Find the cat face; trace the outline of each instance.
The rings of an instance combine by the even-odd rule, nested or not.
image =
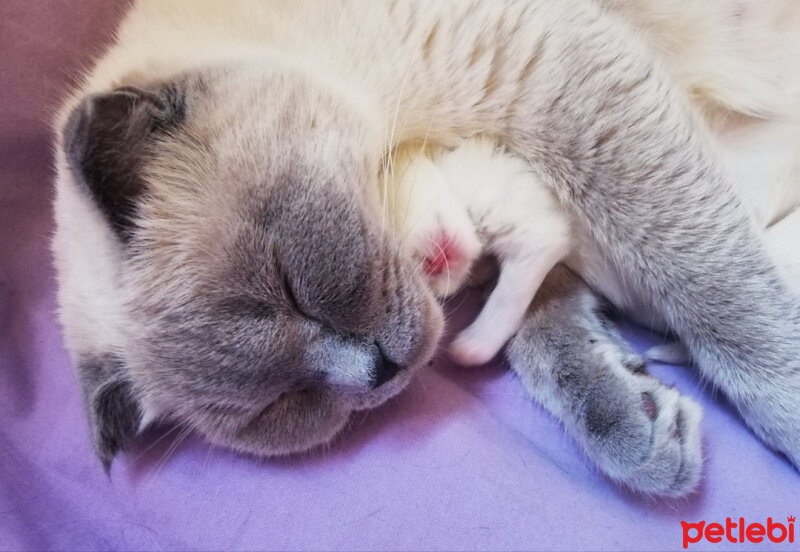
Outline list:
[[[100,227],[85,230],[105,233],[117,252],[113,259],[62,255],[59,262],[62,314],[92,418],[98,453],[107,464],[130,439],[143,419],[165,417],[192,426],[216,442],[255,454],[272,455],[304,450],[329,440],[344,426],[351,411],[376,406],[403,389],[415,370],[431,358],[442,330],[442,313],[415,264],[380,226],[376,194],[379,155],[360,113],[328,94],[318,93],[305,78],[298,74],[251,72],[244,67],[187,74],[171,82],[123,88],[83,99],[65,124],[59,198],[80,197],[81,207],[99,214]],[[87,312],[70,300],[71,273],[97,262],[114,264],[102,289],[118,289],[120,312]],[[56,250],[90,238],[74,231],[68,214],[57,204]],[[92,332],[101,333],[104,325],[118,325],[118,343],[93,345]]]

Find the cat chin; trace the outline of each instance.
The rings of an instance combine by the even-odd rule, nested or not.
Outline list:
[[[406,370],[396,376],[389,382],[376,389],[362,393],[352,394],[343,399],[346,405],[354,411],[367,410],[380,406],[397,395],[407,387],[413,377],[416,370]]]

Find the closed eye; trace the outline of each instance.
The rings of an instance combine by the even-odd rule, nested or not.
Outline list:
[[[281,271],[282,276],[281,276],[284,293],[289,303],[289,307],[297,314],[311,321],[323,326],[327,325],[318,317],[312,315],[302,308],[297,298],[290,280],[287,274]]]
[[[293,310],[294,310],[300,314],[306,316],[300,307],[300,306],[290,281],[287,275],[283,273],[282,280],[284,292]]]

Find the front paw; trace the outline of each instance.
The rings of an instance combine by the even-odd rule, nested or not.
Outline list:
[[[441,222],[441,226],[424,234],[424,237],[415,252],[415,257],[419,260],[423,272],[434,295],[440,298],[447,298],[462,289],[469,276],[472,265],[480,250],[479,244],[467,232],[458,232],[454,229],[444,230]]]
[[[468,329],[460,333],[452,342],[449,348],[449,352],[455,361],[463,366],[475,366],[486,364],[496,356],[502,343],[498,346],[485,336],[477,335]]]
[[[695,402],[646,373],[644,360],[632,351],[603,313],[600,303],[591,291],[571,271],[557,266],[542,286],[520,330],[510,342],[506,352],[511,366],[520,377],[528,392],[565,425],[567,430],[580,444],[588,457],[610,478],[636,491],[656,495],[679,496],[692,492],[700,481],[702,465],[700,429],[701,410]]]
[[[603,472],[613,479],[635,490],[649,494],[680,496],[690,493],[697,487],[701,475],[702,461],[700,431],[701,408],[693,401],[645,374],[634,375],[626,387],[601,388],[588,397],[582,409],[585,441],[584,446]]]

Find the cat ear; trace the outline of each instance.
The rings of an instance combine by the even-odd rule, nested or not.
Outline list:
[[[87,404],[95,451],[107,472],[116,454],[128,448],[138,432],[142,421],[142,411],[131,384],[124,373],[122,362],[110,355],[78,362],[78,371],[84,397]]]
[[[125,242],[130,238],[137,201],[144,191],[141,168],[148,154],[148,148],[158,134],[173,128],[182,121],[185,114],[184,94],[175,86],[160,88],[154,92],[126,86],[107,93],[87,96],[71,114],[63,131],[63,147],[67,162],[77,181],[86,189],[117,235]]]

